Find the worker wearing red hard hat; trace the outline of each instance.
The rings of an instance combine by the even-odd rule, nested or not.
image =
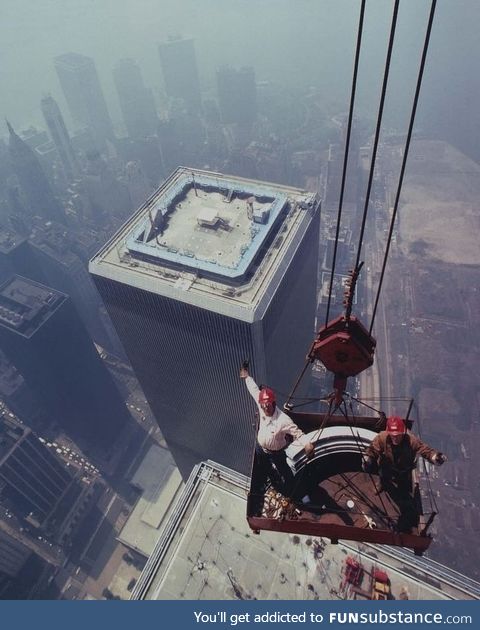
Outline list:
[[[446,461],[446,456],[424,443],[407,429],[405,420],[397,415],[386,418],[386,430],[380,432],[373,440],[365,452],[363,462],[363,470],[370,473],[378,472],[380,479],[380,488],[377,489],[377,493],[386,492],[399,508],[399,514],[397,524],[398,531],[407,533],[414,532],[419,523],[419,514],[413,493],[412,476],[412,471],[416,466],[417,457],[421,456],[428,461],[434,464],[441,465]]]
[[[257,436],[256,456],[264,472],[270,479],[275,487],[284,494],[289,495],[293,488],[293,474],[286,460],[285,448],[294,440],[304,447],[307,456],[311,456],[314,451],[314,446],[297,425],[293,422],[289,416],[277,408],[275,392],[267,387],[259,388],[249,373],[247,364],[244,364],[240,371],[240,377],[244,379],[249,392],[256,402],[259,413],[259,424]],[[304,504],[310,500],[307,494],[304,498]]]
[[[398,416],[392,416],[387,418],[385,431],[381,431],[373,440],[365,452],[363,462],[363,469],[367,472],[373,472],[377,466],[380,477],[383,486],[387,486],[392,481],[398,484],[405,484],[410,478],[411,471],[415,468],[417,457],[421,456],[432,464],[442,465],[447,459],[445,455],[424,443],[407,429],[405,420]]]

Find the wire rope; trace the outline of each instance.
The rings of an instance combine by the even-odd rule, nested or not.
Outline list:
[[[375,169],[377,152],[382,122],[385,99],[389,76],[391,59],[395,35],[399,4],[399,0],[395,0],[392,18],[388,47],[381,93],[379,108],[377,116],[377,120],[368,181],[361,226],[357,249],[357,255],[354,269],[359,268],[364,235],[372,186],[374,173]]]
[[[422,54],[409,124],[402,163],[393,209],[382,267],[378,286],[369,331],[371,335],[375,319],[382,287],[394,229],[403,182],[410,146],[413,129],[419,97],[423,76],[429,45],[430,38],[437,0],[432,0]]]
[[[336,264],[337,253],[342,211],[349,151],[355,99],[358,70],[362,38],[364,17],[366,0],[362,0],[360,11],[355,56],[350,102],[345,148],[339,203],[338,210],[336,232],[328,297],[327,304],[325,323],[327,325],[329,317],[334,276]]]

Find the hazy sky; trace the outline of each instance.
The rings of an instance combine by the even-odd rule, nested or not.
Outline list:
[[[347,110],[360,0],[0,0],[0,116],[6,116],[21,129],[32,123],[43,125],[38,102],[44,93],[51,92],[58,100],[64,115],[68,115],[53,65],[53,56],[74,50],[94,58],[114,121],[120,118],[112,77],[112,67],[119,58],[128,56],[138,60],[146,82],[158,96],[162,83],[157,43],[170,35],[180,34],[194,37],[202,86],[215,92],[214,71],[221,64],[254,65],[258,80],[273,80],[291,86],[315,85],[325,92],[325,104]],[[469,58],[470,48],[478,48],[477,41],[480,24],[480,4],[475,0],[439,0],[426,82],[442,94],[448,93],[449,72],[453,72],[455,81],[467,81],[468,73],[462,61]],[[430,0],[401,0],[397,39],[388,107],[401,111],[403,102],[411,96],[430,4]],[[372,118],[377,106],[393,0],[367,0],[364,43],[359,86],[359,111],[368,112]],[[434,92],[428,106],[437,98]]]

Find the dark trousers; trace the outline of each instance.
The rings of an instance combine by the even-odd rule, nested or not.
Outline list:
[[[274,488],[285,496],[290,496],[293,491],[294,483],[294,475],[287,463],[285,451],[265,452],[261,446],[257,443],[256,445],[255,454],[258,465],[258,479],[255,480],[256,489],[263,493],[268,480],[269,480]]]
[[[418,526],[419,517],[416,504],[412,492],[412,480],[411,471],[394,472],[390,466],[386,465],[379,467],[379,475],[381,480],[382,486],[399,508],[399,516],[397,525],[399,532],[409,532],[414,528]]]

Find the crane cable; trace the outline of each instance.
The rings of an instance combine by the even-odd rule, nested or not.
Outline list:
[[[338,246],[339,234],[340,229],[344,194],[349,151],[355,99],[359,62],[361,47],[363,28],[366,0],[362,0],[360,9],[354,65],[350,101],[345,148],[340,195],[337,217],[336,231],[332,264],[329,287],[325,325],[328,324],[332,293]],[[286,405],[288,406],[293,398],[297,388],[312,361],[308,356],[305,365],[291,391],[287,400]]]
[[[428,49],[437,0],[432,0],[429,18],[426,32],[421,60],[411,114],[399,179],[396,194],[390,226],[382,266],[372,317],[369,330],[371,335],[375,319],[384,278],[386,266],[391,244],[394,227],[398,209],[399,200],[403,184],[403,182],[413,129],[423,75]]]
[[[347,169],[349,152],[351,131],[353,116],[360,53],[366,0],[362,0],[359,19],[355,57],[349,110],[343,167],[338,212],[333,256],[328,297],[325,324],[328,324],[336,262],[340,227]]]
[[[391,59],[395,35],[399,4],[399,0],[395,0],[386,59],[379,108],[377,116],[376,128],[370,166],[370,169],[364,206],[362,221],[357,250],[357,256],[354,269],[358,269],[360,265],[360,259],[366,223],[375,168],[378,145],[382,122],[385,99],[389,75]]]
[[[362,0],[359,20],[350,103],[342,176],[340,196],[337,217],[336,231],[326,314],[325,326],[328,324],[336,263],[340,228],[349,152],[352,122],[355,100],[357,79],[362,37],[365,7],[366,0]],[[357,251],[357,258],[353,274],[358,275],[361,268],[360,257],[367,216],[376,158],[386,92],[398,13],[399,0],[395,0],[390,33],[383,81],[374,143],[372,154],[371,165]],[[287,400],[286,406],[292,409],[291,401],[309,365],[312,361],[308,358]],[[352,305],[354,288],[354,284],[350,302],[350,311]]]

